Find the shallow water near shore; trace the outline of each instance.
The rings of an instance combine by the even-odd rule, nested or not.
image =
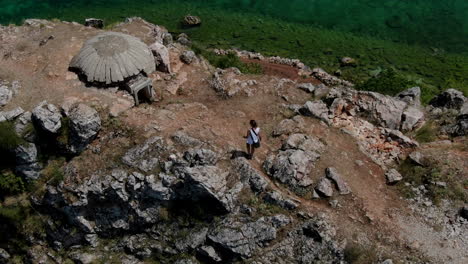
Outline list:
[[[312,67],[319,66],[329,71],[334,71],[340,68],[339,58],[345,56],[358,57],[360,67],[341,69],[344,78],[357,82],[385,68],[394,67],[410,79],[434,91],[453,87],[468,91],[468,1],[462,0],[441,1],[435,0],[382,0],[378,1],[362,0],[292,0],[288,1],[276,0],[133,0],[80,0],[76,1],[54,0],[0,0],[0,24],[16,23],[20,24],[25,18],[44,18],[83,22],[86,17],[95,17],[104,19],[107,25],[121,21],[130,16],[140,16],[153,23],[165,25],[173,33],[186,32],[195,41],[207,47],[238,48],[286,57],[299,58]],[[182,29],[180,23],[181,17],[187,14],[199,15],[203,21],[202,26],[194,29]]]

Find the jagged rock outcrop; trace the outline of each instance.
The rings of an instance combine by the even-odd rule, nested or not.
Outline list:
[[[208,239],[216,246],[228,252],[230,259],[245,259],[251,257],[257,250],[276,238],[277,234],[277,230],[266,218],[261,218],[256,221],[249,221],[249,219],[238,219],[227,218],[216,228],[209,233]]]
[[[7,121],[11,121],[15,119],[19,116],[23,114],[24,112],[24,110],[20,107],[18,107],[14,109],[9,111],[1,111],[0,114],[0,122]]]
[[[96,28],[101,29],[104,27],[104,21],[102,19],[90,18],[86,18],[85,20],[85,24],[83,24],[87,27],[92,27]]]
[[[312,75],[326,85],[331,86],[336,86],[341,85],[349,87],[353,87],[353,84],[347,81],[343,80],[340,79],[334,76],[327,73],[327,72],[320,68],[314,68],[312,71]]]
[[[16,119],[14,124],[15,126],[15,130],[18,135],[23,136],[26,140],[30,141],[33,132],[29,129],[27,129],[32,127],[32,113],[28,111],[22,114]]]
[[[391,169],[385,173],[385,176],[388,184],[394,184],[402,180],[403,178],[401,174],[395,169]]]
[[[252,191],[257,192],[261,192],[265,191],[268,185],[267,180],[261,175],[262,174],[250,165],[250,164],[245,158],[241,157],[242,158],[236,158],[233,162],[233,167],[235,171],[239,174],[241,181],[250,185]]]
[[[170,57],[168,48],[161,43],[157,42],[156,42],[149,46],[149,48],[152,52],[155,59],[156,69],[163,72],[169,73],[173,72],[171,70]]]
[[[227,98],[232,97],[238,94],[242,93],[248,96],[253,96],[253,91],[250,87],[256,85],[258,83],[254,80],[248,80],[246,81],[240,80],[238,76],[241,74],[240,70],[236,68],[229,68],[227,69],[217,69],[215,73],[213,74],[213,78],[210,83],[212,88],[221,96]]]
[[[299,203],[287,198],[286,198],[280,193],[276,191],[273,191],[266,193],[264,197],[265,202],[282,207],[283,208],[289,210],[293,210],[297,208]]]
[[[183,24],[188,27],[198,26],[201,25],[202,21],[201,21],[200,17],[191,15],[186,15],[183,20]]]
[[[97,135],[101,128],[101,120],[98,112],[94,109],[86,105],[82,104],[78,104],[71,108],[68,116],[69,120],[69,143],[68,150],[74,154],[78,154],[82,152],[86,147]]]
[[[333,181],[333,182],[336,186],[340,194],[345,195],[351,193],[350,187],[348,185],[344,180],[342,177],[335,168],[331,167],[330,167],[325,170],[326,176],[329,179]]]
[[[325,197],[329,197],[333,196],[333,188],[332,183],[329,179],[324,177],[320,179],[315,189],[319,194],[325,196]]]
[[[279,136],[284,135],[288,135],[294,133],[298,133],[304,130],[305,122],[304,118],[300,115],[296,115],[291,119],[285,119],[280,122],[275,128],[272,133],[272,135],[276,137]]]
[[[411,131],[418,127],[419,124],[421,123],[425,116],[423,111],[418,108],[411,106],[410,106],[403,112],[402,117],[402,121],[400,129],[402,131]]]
[[[413,87],[411,88],[410,88],[397,94],[395,97],[407,103],[412,106],[417,107],[419,107],[421,104],[420,98],[421,94],[421,90],[420,87]]]
[[[40,172],[42,167],[38,161],[38,156],[37,158],[38,153],[35,144],[31,143],[23,143],[14,150],[16,158],[16,163],[15,172],[22,177],[28,181],[36,180],[41,176]]]
[[[456,123],[450,129],[451,134],[454,136],[464,136],[468,135],[468,102],[463,105],[463,106],[459,113],[458,117],[456,119]]]
[[[197,59],[195,52],[188,50],[189,51],[184,51],[180,57],[181,61],[187,64],[191,64],[193,62]]]
[[[168,147],[164,141],[161,137],[153,137],[145,141],[142,145],[136,146],[125,153],[125,154],[122,158],[122,162],[127,165],[140,170],[144,172],[149,172],[157,168],[159,164],[159,155],[168,150]]]
[[[329,225],[329,221],[322,217],[314,217],[305,222],[297,225],[292,228],[282,240],[276,242],[265,250],[257,259],[257,263],[285,263],[289,264],[300,263],[341,263],[344,259],[343,251],[336,243],[333,239],[336,233],[335,229]]]
[[[178,35],[176,39],[177,41],[178,42],[183,45],[188,46],[192,43],[191,42],[187,34],[183,33],[182,33]]]
[[[442,108],[455,109],[460,110],[467,100],[463,93],[455,89],[449,89],[434,98],[428,103],[433,107]]]
[[[301,83],[297,85],[297,88],[300,89],[309,93],[313,93],[315,90],[315,86],[311,83]]]
[[[32,112],[32,119],[34,123],[38,128],[47,133],[54,134],[58,133],[62,125],[61,121],[62,117],[60,111],[55,105],[49,104],[45,101],[41,102]]]
[[[199,147],[203,145],[203,142],[198,139],[192,137],[182,131],[177,131],[172,137],[173,141],[185,147]]]
[[[408,155],[408,157],[411,161],[420,166],[425,166],[425,159],[422,153],[418,151],[414,151]]]
[[[311,116],[319,119],[323,121],[328,124],[332,124],[329,115],[329,110],[326,104],[322,101],[309,101],[305,103],[303,107],[299,109],[299,111],[302,115],[307,116]]]
[[[306,187],[311,185],[312,181],[309,174],[314,162],[319,159],[324,145],[317,139],[301,134],[295,134],[290,136],[286,142],[283,145],[282,149],[276,155],[274,154],[269,156],[264,163],[263,166],[267,174],[283,183],[293,187]]]
[[[8,259],[9,260],[11,256],[10,255],[5,249],[1,248],[0,249],[0,263],[8,263]]]
[[[418,108],[415,102],[419,101],[418,93],[416,88],[412,88],[402,93],[401,96],[393,97],[388,96],[373,92],[361,91],[357,91],[352,89],[334,88],[330,92],[325,100],[330,103],[330,111],[335,115],[340,115],[344,113],[351,116],[354,116],[360,113],[371,122],[375,124],[386,128],[409,131],[414,129],[424,120],[424,112]]]
[[[203,246],[198,250],[198,254],[199,254],[203,257],[208,258],[209,261],[214,262],[216,263],[221,262],[222,259],[221,258],[212,246]]]
[[[218,155],[214,152],[208,149],[198,148],[194,148],[187,150],[184,154],[184,159],[191,165],[189,166],[210,165],[214,165],[217,163],[218,159]]]
[[[393,141],[399,143],[401,146],[406,147],[416,147],[420,145],[417,142],[406,136],[401,132],[397,130],[388,129],[384,129],[383,131],[383,135],[386,136],[389,141]]]
[[[4,85],[0,85],[0,107],[7,105],[13,97],[13,92],[8,86]]]
[[[242,183],[238,183],[230,189],[228,187],[227,180],[228,172],[221,171],[218,167],[212,166],[197,166],[193,167],[183,167],[175,169],[175,175],[184,182],[184,186],[178,190],[178,198],[193,201],[209,201],[213,209],[222,213],[226,213],[231,211],[234,209],[236,197],[243,187]]]

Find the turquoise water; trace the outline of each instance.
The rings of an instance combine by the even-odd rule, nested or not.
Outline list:
[[[0,0],[0,23],[4,24],[13,23],[19,23],[26,18],[52,18],[81,20],[90,15],[104,17],[112,21],[133,15],[145,16],[149,19],[166,21],[170,18],[159,9],[170,6],[175,9],[183,6],[196,13],[198,7],[218,9],[228,11],[266,15],[287,21],[314,25],[319,27],[386,39],[394,41],[444,49],[453,52],[468,52],[468,0],[285,0],[171,0],[78,0],[74,1],[66,0]]]

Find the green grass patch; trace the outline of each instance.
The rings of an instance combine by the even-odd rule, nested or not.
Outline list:
[[[44,169],[42,173],[43,173],[43,181],[45,181],[49,184],[56,186],[61,182],[64,180],[64,176],[63,167],[65,163],[65,158],[61,157],[62,158],[52,159],[54,160],[49,160],[48,164]]]
[[[371,91],[389,95],[394,96],[398,93],[404,90],[418,85],[415,82],[407,80],[407,79],[397,73],[394,68],[390,68],[382,71],[374,77],[372,77],[365,81],[356,85],[356,89],[360,90]]]
[[[465,189],[468,184],[466,180],[462,182],[462,178],[452,164],[443,164],[438,161],[432,159],[425,162],[428,166],[420,166],[415,164],[408,159],[400,165],[399,171],[403,176],[403,182],[399,183],[398,187],[405,197],[410,198],[414,197],[415,193],[412,187],[416,187],[424,185],[427,191],[426,195],[431,199],[434,204],[439,204],[442,199],[448,199],[454,201],[468,202],[468,194]],[[437,185],[436,182],[442,182],[446,183],[446,187]],[[408,187],[404,182],[411,183]]]
[[[10,151],[14,149],[21,144],[25,142],[24,141],[21,137],[19,137],[15,131],[14,125],[12,122],[6,121],[4,122],[0,122],[0,152],[4,153]]]
[[[204,49],[196,45],[192,45],[192,49],[196,54],[205,58],[212,65],[217,68],[225,69],[233,67],[238,68],[242,73],[247,74],[263,74],[263,70],[260,64],[254,63],[246,63],[241,61],[240,58],[233,53],[230,53],[226,55],[218,55],[211,51]]]
[[[422,143],[426,143],[435,141],[437,139],[437,135],[438,131],[437,126],[433,123],[429,121],[418,130],[416,131],[415,138],[418,142]]]
[[[378,259],[377,253],[374,248],[369,248],[353,243],[348,243],[344,250],[344,258],[348,263],[355,264],[367,264],[378,263],[379,261],[379,257]]]
[[[67,146],[69,142],[70,126],[70,119],[67,117],[63,117],[61,120],[61,126],[57,140],[61,146]]]
[[[7,196],[19,194],[25,191],[25,185],[22,179],[11,172],[9,171],[5,171],[0,174],[0,199],[4,199]]]

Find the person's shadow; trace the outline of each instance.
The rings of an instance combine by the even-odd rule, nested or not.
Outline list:
[[[231,159],[242,158],[240,157],[248,158],[248,153],[247,153],[244,151],[237,150],[233,150],[231,153]]]

